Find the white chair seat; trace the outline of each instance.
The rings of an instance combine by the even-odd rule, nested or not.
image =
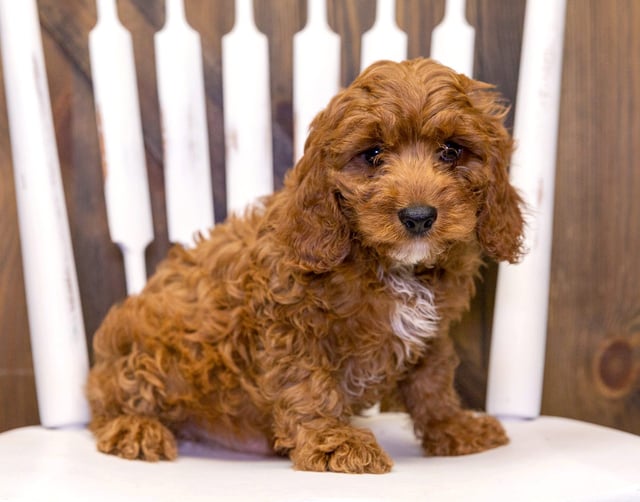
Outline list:
[[[471,456],[442,458],[423,458],[406,414],[386,414],[357,419],[357,425],[369,427],[396,462],[392,473],[385,475],[351,475],[294,471],[288,459],[240,454],[192,443],[181,443],[179,460],[172,462],[150,463],[124,460],[97,452],[92,436],[86,429],[50,430],[39,427],[27,427],[0,434],[0,501],[132,501],[244,500],[253,502],[280,501],[412,501],[416,500],[447,501],[629,501],[640,500],[640,437],[611,429],[567,419],[544,417],[535,420],[504,423],[512,440],[508,446]]]

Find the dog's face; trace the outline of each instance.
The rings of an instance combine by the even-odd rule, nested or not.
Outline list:
[[[323,270],[345,258],[353,238],[390,260],[403,264],[433,266],[454,242],[475,240],[493,259],[515,261],[520,255],[522,228],[519,197],[508,182],[507,169],[513,142],[502,124],[506,110],[489,86],[472,80],[430,60],[419,59],[402,63],[380,62],[373,65],[359,76],[350,87],[335,97],[313,122],[304,157],[288,180],[288,185],[297,191],[298,207],[291,213],[301,235],[297,241],[302,260]],[[314,249],[323,255],[314,258]],[[313,248],[304,249],[306,240]]]

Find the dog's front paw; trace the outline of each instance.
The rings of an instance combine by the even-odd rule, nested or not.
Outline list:
[[[422,443],[425,454],[433,456],[451,456],[475,453],[507,444],[509,440],[502,426],[498,420],[488,415],[466,411],[449,419],[430,423],[426,429],[423,438]]]
[[[328,471],[346,473],[365,473],[380,474],[389,472],[393,464],[392,460],[378,444],[370,431],[345,426],[340,428],[306,434],[299,439],[299,446],[290,451],[289,455],[295,468],[299,470],[316,471]]]
[[[123,415],[107,421],[93,430],[97,440],[97,447],[99,451],[119,456],[128,459],[138,459],[150,461],[167,460],[174,460],[177,456],[177,448],[175,439],[172,433],[156,419],[138,416],[131,416]]]

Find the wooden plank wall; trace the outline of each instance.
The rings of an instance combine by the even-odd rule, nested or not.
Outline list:
[[[549,332],[543,413],[574,417],[640,433],[640,268],[637,261],[640,239],[640,71],[640,2],[629,0],[568,0],[550,307]],[[87,39],[96,17],[94,0],[38,0],[54,115],[87,330],[90,337],[111,304],[124,297],[124,277],[120,253],[108,240],[90,76]],[[0,348],[0,430],[38,422],[29,341],[4,93],[0,92]],[[119,0],[119,13],[125,25],[133,31],[156,238],[146,254],[151,271],[167,251],[161,147],[152,36],[164,22],[163,0]],[[303,27],[306,17],[305,0],[255,0],[256,24],[269,36],[272,77],[275,164],[278,183],[291,164],[292,149],[291,72],[293,34]],[[468,0],[468,18],[477,30],[475,76],[494,83],[514,103],[525,0]],[[221,69],[221,36],[233,27],[232,0],[187,0],[187,17],[203,38],[212,172],[218,219],[224,216]],[[487,266],[473,309],[453,333],[463,361],[457,377],[460,391],[469,406],[483,407],[496,267]],[[359,66],[360,34],[373,25],[374,0],[329,0],[329,22],[343,39],[342,80],[346,85],[355,77]],[[398,24],[409,33],[409,57],[429,55],[430,31],[443,15],[444,0],[398,0]]]

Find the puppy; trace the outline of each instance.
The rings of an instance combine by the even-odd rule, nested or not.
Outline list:
[[[100,451],[132,459],[173,459],[177,456],[176,437],[204,438],[234,449],[287,454],[298,470],[385,474],[393,463],[370,432],[350,425],[350,417],[395,391],[402,399],[427,455],[461,455],[496,447],[509,441],[499,423],[492,417],[463,410],[453,386],[457,359],[448,336],[449,326],[468,306],[483,257],[514,262],[522,253],[521,199],[508,182],[507,168],[513,143],[502,123],[507,110],[491,86],[467,78],[431,60],[419,59],[401,63],[379,62],[367,69],[345,90],[338,94],[312,123],[303,158],[287,176],[283,188],[240,216],[232,216],[191,249],[173,248],[143,291],[111,309],[94,338],[95,363],[88,380],[88,395],[92,411],[91,427]]]

